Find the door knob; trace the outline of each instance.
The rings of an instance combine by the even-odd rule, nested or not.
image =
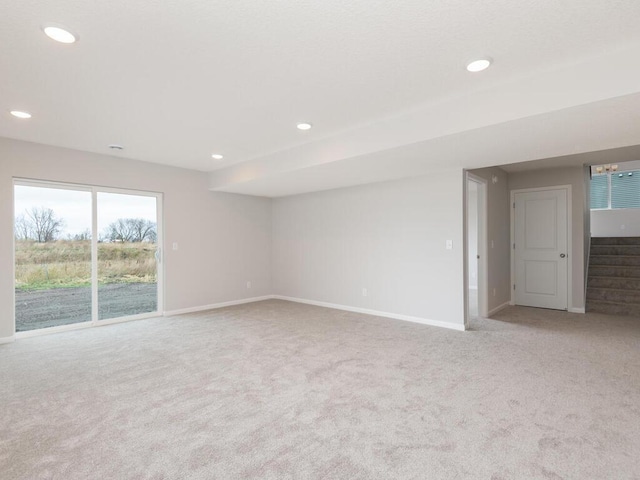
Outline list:
[[[560,255],[561,258],[565,258],[567,256],[563,253],[561,254]]]

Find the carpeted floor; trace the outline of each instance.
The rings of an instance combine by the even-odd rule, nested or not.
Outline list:
[[[640,472],[640,319],[512,307],[497,315],[495,320],[477,320],[469,332],[458,332],[399,321],[273,300],[184,316],[148,320],[27,339],[0,347],[0,477],[6,479],[445,479],[639,479]]]

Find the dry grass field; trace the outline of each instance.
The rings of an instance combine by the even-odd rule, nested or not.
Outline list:
[[[41,243],[31,241],[17,240],[15,249],[16,289],[27,290],[87,286],[91,284],[91,241],[78,241],[60,240],[55,242]],[[101,284],[120,283],[156,283],[155,244],[144,242],[142,243],[98,243],[98,279]]]

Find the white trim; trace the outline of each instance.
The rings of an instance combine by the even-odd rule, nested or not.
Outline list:
[[[509,302],[504,302],[504,303],[496,307],[489,311],[487,316],[490,317],[495,314],[512,305],[511,302],[507,301]]]
[[[277,298],[272,295],[264,295],[266,296],[254,297],[207,305],[166,311],[162,315],[166,317],[210,310],[231,306],[267,300]]]
[[[32,330],[16,332],[15,337],[17,339],[21,339],[45,335],[85,329],[94,327],[95,326],[91,320],[86,322],[82,322],[65,325],[53,326],[55,327],[40,328]]]
[[[515,281],[515,257],[513,247],[515,240],[515,210],[513,207],[515,200],[515,194],[520,193],[565,189],[567,192],[567,285],[567,311],[573,310],[573,294],[572,290],[573,278],[573,240],[572,236],[573,224],[572,184],[560,185],[510,190],[510,245],[509,245],[511,261],[511,280],[510,284],[511,298],[511,304],[515,306],[515,291],[513,288]]]
[[[479,264],[478,281],[479,290],[478,299],[479,315],[488,316],[488,292],[489,288],[488,273],[488,221],[488,197],[489,193],[488,180],[478,177],[482,186],[481,192],[482,197],[480,217],[482,228],[480,234],[478,249],[481,256]],[[470,174],[471,179],[475,177],[473,174]]]
[[[156,228],[157,232],[156,245],[157,252],[156,269],[157,291],[157,315],[162,315],[165,303],[165,258],[164,256],[166,248],[165,244],[164,219],[164,193],[158,193],[156,196]]]
[[[75,183],[64,182],[53,180],[45,180],[23,177],[13,177],[14,183],[27,186],[82,191],[91,192],[93,188],[105,193],[125,193],[129,192],[134,195],[149,196],[156,196],[164,192],[159,191],[141,190],[108,186],[95,184]]]
[[[465,325],[442,321],[386,312],[362,308],[304,299],[279,295],[272,295],[270,298],[323,307],[376,316],[412,322],[432,326],[446,328],[461,331],[466,331]]]
[[[12,285],[11,292],[11,322],[12,320],[11,330],[14,334],[10,337],[4,337],[7,338],[15,338],[16,326],[16,297],[15,293],[16,265],[16,246],[15,223],[15,217],[16,219],[15,211],[16,181],[14,177],[12,184],[11,206],[12,218],[12,232],[15,233],[11,237],[12,246],[11,259],[11,281]]]
[[[153,311],[153,312],[144,313],[109,319],[97,320],[95,324],[96,327],[115,324],[146,319],[153,318],[157,318],[162,317],[162,313]]]
[[[584,289],[583,294],[583,303],[586,312],[588,281],[590,262],[590,255],[592,239],[591,230],[592,219],[591,198],[591,181],[593,176],[591,165],[584,165],[583,170],[583,179],[585,207],[585,212],[583,212],[583,221],[588,218],[588,222],[583,225],[583,236],[586,240],[586,252],[583,252],[583,285]],[[587,232],[587,224],[589,229]]]
[[[586,312],[585,308],[583,307],[573,307],[568,309],[568,312],[571,313],[585,314]]]
[[[85,184],[76,184],[61,182],[34,179],[19,177],[13,177],[14,185],[52,189],[90,192],[92,191],[92,187]]]
[[[20,339],[65,332],[79,330],[116,324],[140,320],[152,318],[158,318],[162,316],[159,313],[155,312],[128,316],[111,319],[99,320],[96,322],[90,321],[44,328],[41,328],[28,331],[16,332],[15,339]]]
[[[98,209],[97,195],[99,195],[95,189],[91,189],[91,229],[92,233],[91,242],[91,321],[95,326],[99,317],[98,296],[98,290],[99,286],[98,281]]]
[[[11,343],[15,341],[15,335],[8,337],[0,337],[0,345],[2,344],[6,344]]]
[[[489,316],[488,307],[488,200],[488,180],[467,171],[466,171],[463,197],[464,201],[463,215],[464,219],[464,242],[465,248],[463,257],[464,259],[464,280],[465,284],[464,293],[465,297],[464,304],[465,304],[464,311],[465,327],[468,328],[470,319],[468,293],[469,289],[478,289],[478,313],[480,317],[485,317]],[[469,286],[469,267],[468,248],[469,244],[468,231],[468,188],[471,181],[478,184],[478,205],[479,209],[478,222],[478,254],[480,257],[478,264],[478,286],[474,288]]]
[[[573,259],[574,255],[573,242],[573,193],[572,185],[567,185],[567,243],[568,241],[567,250],[568,261],[567,264],[567,290],[568,288],[567,297],[567,310],[570,311],[574,307],[573,292]],[[584,262],[584,259],[580,260]]]

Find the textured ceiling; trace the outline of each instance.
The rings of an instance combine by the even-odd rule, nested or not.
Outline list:
[[[283,152],[300,151],[290,162],[305,161],[305,146],[325,142],[331,143],[331,161],[339,161],[358,133],[376,124],[399,121],[413,112],[485,92],[521,80],[640,45],[640,2],[634,0],[488,0],[477,3],[466,0],[337,0],[309,1],[115,0],[94,3],[83,0],[3,0],[0,9],[0,136],[108,154],[108,143],[124,144],[123,157],[209,171],[248,161],[264,161],[263,170]],[[47,21],[66,25],[81,38],[75,45],[60,45],[46,38],[39,29]],[[463,109],[457,109],[448,132],[439,132],[438,125],[427,126],[422,140],[480,125],[463,125],[467,120]],[[487,54],[496,62],[486,73],[470,74],[463,69],[466,61]],[[379,150],[401,144],[396,128],[394,140],[379,133],[372,139],[383,143]],[[20,122],[7,114],[15,108],[32,112],[32,120]],[[294,128],[297,121],[311,121],[315,127],[307,133]],[[209,158],[212,152],[223,152],[226,158],[219,163]]]

